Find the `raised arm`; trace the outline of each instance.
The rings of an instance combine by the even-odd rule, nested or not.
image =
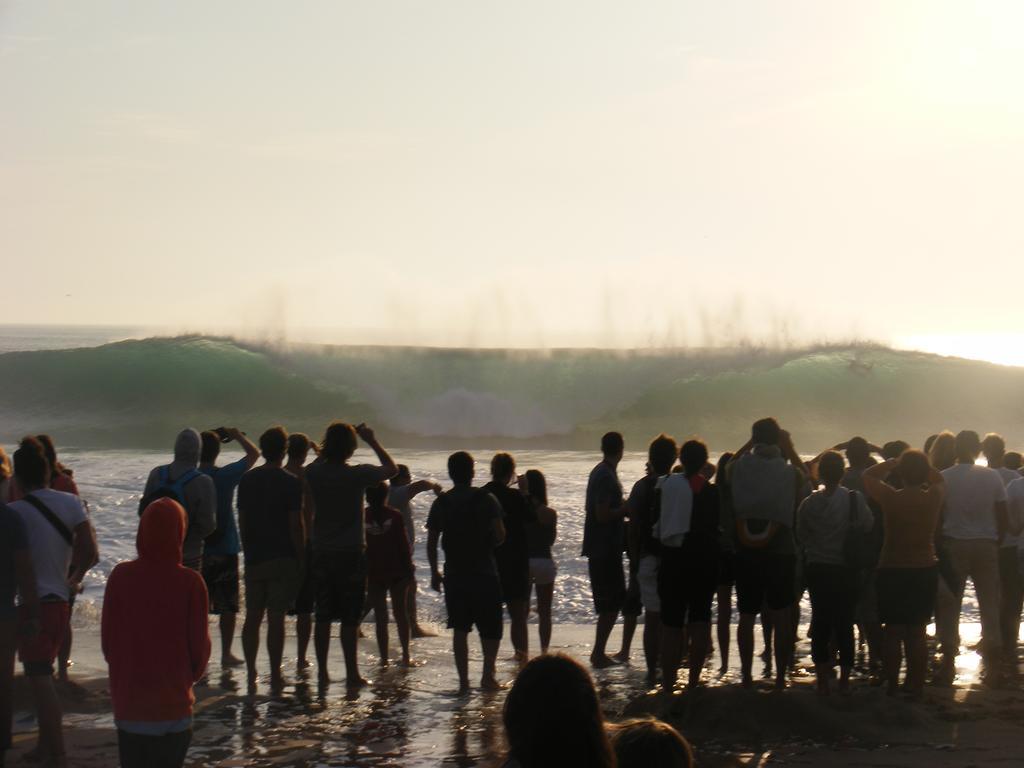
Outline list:
[[[398,469],[397,465],[392,458],[379,442],[376,438],[374,431],[363,422],[356,427],[357,435],[374,451],[381,464],[381,480],[387,480],[393,477],[398,473]]]
[[[243,433],[238,429],[233,427],[226,430],[229,436],[236,441],[246,454],[246,458],[249,470],[256,464],[260,456],[259,448]]]
[[[873,499],[878,500],[887,493],[896,490],[884,480],[895,470],[898,461],[896,459],[890,459],[866,469],[861,476],[865,492]]]
[[[432,481],[424,479],[413,482],[409,484],[408,489],[409,498],[411,499],[424,492],[429,491],[433,491],[436,495],[440,495],[442,491],[442,486]]]

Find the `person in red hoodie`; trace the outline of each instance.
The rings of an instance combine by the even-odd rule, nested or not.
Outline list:
[[[193,684],[203,676],[212,650],[207,621],[208,595],[201,575],[182,566],[182,550],[186,529],[186,514],[179,503],[168,497],[153,501],[143,512],[137,537],[138,559],[117,565],[109,577],[103,604],[101,636],[102,649],[109,667],[110,686],[122,768],[166,768],[183,766],[192,735]]]

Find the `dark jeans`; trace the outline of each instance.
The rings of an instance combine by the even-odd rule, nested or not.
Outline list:
[[[840,667],[852,667],[854,660],[854,621],[857,598],[857,572],[845,566],[816,563],[808,563],[805,568],[805,578],[808,588],[812,610],[811,624],[812,658],[815,664],[830,664],[832,660],[830,646],[833,641],[839,650]]]
[[[121,768],[179,768],[183,767],[192,736],[190,729],[181,732],[159,736],[140,735],[118,730],[118,743]]]
[[[5,619],[0,618],[0,753],[11,748],[12,724],[12,691],[15,657],[15,622],[13,618]]]

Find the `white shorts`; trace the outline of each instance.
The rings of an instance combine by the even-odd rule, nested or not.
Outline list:
[[[658,574],[659,558],[654,555],[645,555],[639,560],[637,575],[641,598],[645,611],[660,613],[660,601],[658,591]]]
[[[529,558],[529,566],[531,583],[539,585],[548,585],[554,583],[557,571],[557,567],[552,558]]]

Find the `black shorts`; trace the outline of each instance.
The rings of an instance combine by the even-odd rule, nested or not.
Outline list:
[[[313,575],[313,556],[311,547],[307,546],[305,561],[301,569],[299,590],[292,608],[287,614],[292,615],[312,614],[315,606],[315,587]]]
[[[238,555],[226,555],[208,554],[203,557],[202,574],[209,596],[210,613],[215,615],[235,613],[239,613],[239,568]]]
[[[931,621],[934,611],[937,593],[938,575],[937,566],[922,568],[889,568],[881,567],[877,569],[875,581],[877,591],[879,620],[884,624],[905,625],[927,625]]]
[[[792,606],[796,599],[796,556],[764,552],[760,550],[741,550],[736,553],[736,590],[738,611],[742,614],[753,615],[759,614],[765,605],[772,610],[781,610]]]
[[[531,593],[531,587],[529,567],[529,559],[524,559],[522,563],[508,564],[499,564],[499,573],[500,585],[503,601],[507,604],[513,601],[528,601]]]
[[[661,620],[663,625],[672,628],[681,628],[692,622],[710,622],[712,610],[712,601],[718,585],[718,558],[713,556],[696,557],[681,548],[663,547],[658,573],[658,594],[661,604]]]
[[[358,625],[362,619],[367,587],[367,562],[365,553],[349,552],[320,552],[313,555],[313,575],[315,602],[315,617],[318,622],[340,621],[343,625],[350,626]]]
[[[503,618],[501,585],[497,576],[492,576],[472,574],[468,577],[453,577],[447,574],[444,578],[444,594],[448,617],[447,628],[469,633],[475,624],[481,639],[500,640],[503,634]]]
[[[717,584],[721,586],[734,586],[736,582],[736,576],[735,553],[731,551],[721,551],[719,555]]]
[[[595,609],[598,614],[619,612],[623,608],[626,596],[626,585],[622,559],[621,555],[615,557],[588,557],[588,570]]]

